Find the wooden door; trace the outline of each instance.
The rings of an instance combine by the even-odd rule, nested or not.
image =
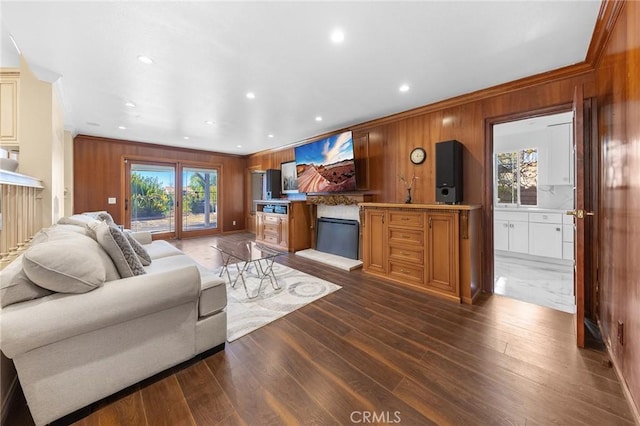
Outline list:
[[[384,274],[387,272],[387,228],[385,222],[386,212],[383,210],[374,210],[366,209],[363,227],[363,243],[364,247],[363,251],[364,269],[369,272]]]
[[[458,213],[429,213],[427,217],[427,227],[428,231],[427,240],[427,287],[439,290],[444,290],[453,294],[458,295],[458,232]]]
[[[574,203],[575,209],[566,213],[574,216],[575,233],[574,240],[575,259],[574,288],[576,304],[575,324],[576,330],[576,342],[579,347],[584,347],[585,291],[585,272],[587,268],[585,252],[585,229],[592,213],[586,211],[585,176],[584,111],[584,102],[583,87],[580,85],[575,87],[573,105],[574,121],[575,170]]]

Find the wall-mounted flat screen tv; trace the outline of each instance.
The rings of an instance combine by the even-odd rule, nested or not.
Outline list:
[[[312,193],[355,191],[356,187],[356,174],[352,132],[348,131],[303,145],[295,147],[295,158],[299,192]]]

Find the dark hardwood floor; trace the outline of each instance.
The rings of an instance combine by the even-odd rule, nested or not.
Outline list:
[[[633,424],[633,417],[605,352],[576,348],[572,315],[498,296],[483,296],[475,306],[457,305],[364,275],[362,271],[344,272],[286,253],[276,261],[343,286],[343,288],[225,346],[225,350],[203,359],[185,363],[93,405],[91,414],[78,421],[77,425],[188,425],[245,424],[249,425],[304,424],[399,423],[409,425],[446,424],[461,425],[510,424],[534,424],[606,425]],[[211,237],[173,242],[203,265],[212,268],[220,263],[210,246]],[[9,424],[32,424],[24,401],[10,413]],[[246,238],[249,234],[233,234],[222,238]]]

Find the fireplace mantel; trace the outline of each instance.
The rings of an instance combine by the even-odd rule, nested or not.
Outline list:
[[[307,204],[318,205],[327,205],[331,206],[344,205],[356,205],[363,202],[366,202],[372,198],[372,195],[368,194],[329,194],[325,195],[308,195],[306,200]]]

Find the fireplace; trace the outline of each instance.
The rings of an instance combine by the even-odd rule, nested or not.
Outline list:
[[[319,251],[357,260],[359,257],[359,221],[353,220],[324,217],[317,218],[316,231],[316,250]]]

